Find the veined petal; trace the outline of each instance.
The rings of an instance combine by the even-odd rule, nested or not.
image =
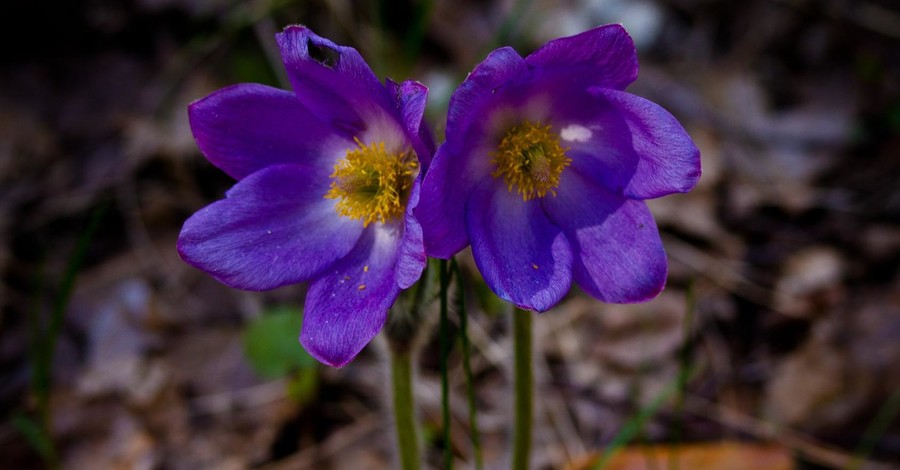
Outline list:
[[[560,228],[547,219],[538,200],[523,201],[522,196],[508,190],[502,183],[491,181],[478,186],[470,200],[467,212],[467,227],[471,241],[474,259],[486,282],[499,297],[522,308],[544,312],[560,301],[569,290],[572,278],[572,254],[569,244]]]
[[[497,86],[497,91],[486,90],[476,111],[470,111],[473,124],[465,126],[464,134],[453,134],[448,127],[447,140],[438,150],[432,165],[426,174],[421,202],[416,214],[423,225],[427,254],[434,257],[448,258],[464,248],[470,241],[464,228],[466,204],[477,185],[494,179],[492,175],[496,168],[492,156],[509,129],[525,121],[555,124],[553,112],[555,103],[560,100],[573,103],[584,103],[584,99],[599,101],[581,88],[570,86],[578,78],[561,75],[534,74],[522,69],[523,74]],[[592,115],[566,109],[565,120],[579,122]],[[451,114],[455,102],[451,101]]]
[[[355,48],[338,45],[314,33],[305,26],[288,26],[284,31],[276,35],[286,70],[297,97],[311,112],[348,136],[353,137],[365,128],[365,114],[376,114],[375,107],[390,113],[394,108],[387,91]]]
[[[394,98],[400,115],[401,122],[419,158],[421,168],[425,171],[429,166],[434,152],[433,143],[430,138],[430,133],[427,127],[422,125],[426,106],[428,89],[420,83],[410,80],[399,84],[389,79],[387,79],[387,88]]]
[[[450,140],[454,135],[458,138],[465,137],[466,130],[472,125],[482,124],[484,117],[478,111],[490,101],[492,96],[498,89],[527,71],[527,65],[518,53],[510,47],[504,47],[491,52],[468,76],[452,95],[449,103],[446,135]]]
[[[203,208],[186,221],[178,239],[178,251],[186,262],[210,274],[225,285],[247,290],[266,290],[310,279],[348,253],[356,243],[362,231],[362,223],[339,216],[335,209],[336,201],[324,198],[328,183],[327,174],[320,175],[321,183],[305,167],[296,165],[278,165],[265,168],[239,181],[228,193],[228,197]]]
[[[386,85],[389,91],[393,96],[404,125],[411,135],[417,135],[423,120],[427,99],[428,90],[426,86],[418,82],[412,80],[408,80],[401,83],[388,79]]]
[[[464,248],[470,242],[465,227],[466,204],[474,189],[480,182],[491,178],[490,154],[496,144],[491,139],[491,116],[485,116],[484,112],[491,110],[497,91],[528,69],[524,61],[511,47],[504,47],[494,51],[474,69],[452,95],[448,109],[447,140],[438,149],[425,177],[419,206],[416,210],[416,215],[423,227],[426,251],[430,257],[449,258]]]
[[[418,204],[420,197],[422,177],[420,173],[413,184],[406,209],[403,232],[396,268],[396,282],[401,289],[406,289],[418,281],[425,267],[427,260],[424,243],[422,227],[414,215],[414,209]]]
[[[387,317],[387,313],[400,291],[395,279],[395,267],[400,243],[399,234],[383,226],[367,229],[351,253],[327,269],[324,275],[310,285],[304,308],[304,317],[300,340],[309,353],[322,362],[335,367],[340,367],[351,361],[382,328]]]
[[[553,68],[563,70],[572,75],[581,75],[593,85],[623,90],[637,78],[639,69],[635,45],[632,39],[620,24],[604,25],[570,37],[552,40],[528,56],[525,60],[531,68]]]
[[[469,195],[464,191],[457,193],[454,189],[460,186],[455,182],[460,173],[447,170],[454,163],[453,158],[446,156],[446,143],[439,148],[431,165],[424,177],[420,201],[414,212],[423,229],[426,252],[428,256],[446,259],[450,258],[469,243],[464,222],[466,202]]]
[[[315,165],[317,157],[327,154],[330,147],[343,144],[344,139],[338,138],[303,106],[293,93],[258,84],[240,84],[225,88],[191,104],[189,108],[189,120],[194,137],[201,151],[209,161],[235,179],[240,179],[265,167],[278,164]]]
[[[664,287],[667,273],[667,261],[655,222],[644,201],[628,199],[593,183],[573,170],[563,174],[557,197],[544,198],[542,202],[549,218],[563,230],[572,248],[574,259],[573,277],[577,284],[590,295],[602,301],[612,303],[630,303],[647,301],[656,296]]]
[[[630,154],[637,158],[633,173],[620,190],[627,197],[643,199],[654,198],[673,193],[690,191],[696,184],[701,174],[700,152],[681,124],[669,113],[657,104],[628,93],[604,88],[590,88],[590,92],[606,101],[615,112],[607,114],[608,118],[599,120],[603,142],[588,152],[604,161],[592,170],[582,165],[581,170],[593,173],[599,179],[609,178],[601,174],[616,163],[609,158],[627,160]],[[602,129],[609,125],[614,129]],[[622,124],[627,130],[623,134]]]
[[[465,215],[467,204],[476,186],[486,181],[492,181],[496,166],[493,162],[493,156],[507,131],[523,121],[546,122],[551,111],[552,93],[546,93],[548,87],[534,81],[535,77],[523,68],[521,59],[509,47],[498,50],[476,69],[453,96],[463,98],[451,100],[450,115],[455,112],[471,122],[467,123],[458,120],[455,134],[448,121],[447,140],[438,150],[425,178],[421,201],[416,213],[424,228],[426,251],[430,257],[449,258],[464,248],[470,242],[465,227]],[[475,103],[476,109],[455,110],[455,106],[465,106],[467,101]],[[498,77],[511,80],[507,82],[491,82]],[[471,81],[475,84],[467,85]]]
[[[467,142],[459,152],[454,152],[451,146],[446,143],[439,147],[434,159],[424,178],[421,197],[415,213],[423,229],[426,252],[429,256],[448,259],[466,247],[469,242],[469,237],[466,231],[466,207],[474,189],[480,182],[491,180],[490,155],[491,148]]]

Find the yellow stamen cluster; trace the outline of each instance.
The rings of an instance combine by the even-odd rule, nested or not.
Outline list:
[[[514,186],[525,201],[539,197],[544,197],[549,193],[555,196],[563,169],[573,161],[565,155],[566,149],[561,147],[558,135],[551,130],[551,126],[525,121],[507,132],[500,142],[496,151],[491,153],[496,169],[491,175],[496,178],[503,176],[510,192]]]
[[[356,138],[357,147],[347,152],[346,157],[335,165],[330,188],[325,198],[338,200],[336,207],[338,214],[357,220],[361,218],[365,227],[374,222],[386,222],[402,217],[409,192],[418,169],[418,163],[411,149],[397,154],[388,153],[383,142],[365,145]]]

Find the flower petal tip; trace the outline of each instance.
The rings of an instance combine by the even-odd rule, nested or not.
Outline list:
[[[529,313],[535,313],[539,314],[544,313],[548,311],[554,307],[558,302],[546,303],[528,303],[530,304],[517,303],[507,299],[504,299],[514,304],[518,309],[523,310]]]
[[[323,348],[314,341],[301,334],[299,341],[303,348],[315,359],[325,365],[336,368],[341,368],[348,364],[358,355],[359,351],[351,354],[340,353],[328,348]]]
[[[298,35],[301,37],[315,36],[311,29],[301,24],[293,24],[285,27],[281,32],[275,33],[276,41],[280,43],[282,39],[288,39],[289,36],[293,36]]]

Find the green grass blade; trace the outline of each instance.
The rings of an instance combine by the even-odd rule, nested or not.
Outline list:
[[[22,413],[16,413],[12,418],[11,423],[16,430],[22,435],[32,448],[36,450],[49,468],[58,468],[58,459],[53,441],[47,433],[44,427],[41,423],[35,421]]]
[[[51,362],[55,353],[56,344],[60,333],[65,313],[69,303],[76,279],[81,268],[91,242],[109,205],[108,201],[93,210],[87,225],[79,237],[67,264],[59,291],[54,300],[46,338],[46,352],[45,359]],[[49,388],[49,367],[47,376],[42,378],[45,382],[41,385]]]
[[[593,470],[602,470],[610,461],[619,450],[625,446],[641,433],[645,425],[657,412],[663,405],[677,393],[682,383],[686,383],[693,376],[694,368],[683,371],[674,380],[670,382],[662,392],[647,406],[638,411],[623,427],[610,443],[603,455],[592,467]]]
[[[872,453],[877,443],[878,439],[884,435],[890,425],[900,412],[900,390],[893,393],[881,407],[863,435],[861,441],[854,454],[854,458],[851,464],[849,465],[848,470],[859,470],[868,456]]]

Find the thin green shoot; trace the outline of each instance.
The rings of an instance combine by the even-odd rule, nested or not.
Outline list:
[[[622,428],[610,443],[600,459],[592,466],[592,470],[602,470],[620,450],[637,437],[642,431],[647,422],[657,413],[659,409],[677,393],[681,383],[689,381],[694,374],[695,368],[683,371],[664,388],[651,403],[638,411]]]
[[[854,457],[851,464],[848,466],[848,470],[858,470],[863,467],[865,460],[871,455],[875,448],[879,439],[884,435],[890,425],[900,412],[900,390],[897,390],[890,396],[880,408],[875,417],[869,425],[863,435],[859,445],[854,453]]]
[[[93,210],[86,226],[82,231],[68,260],[57,292],[51,305],[50,317],[45,326],[42,320],[42,293],[45,286],[43,267],[39,269],[36,283],[35,302],[29,312],[29,351],[32,367],[31,388],[37,403],[37,420],[33,420],[22,415],[13,419],[13,424],[39,454],[50,468],[58,467],[57,455],[50,431],[51,414],[50,399],[52,383],[52,365],[66,310],[70,302],[76,279],[80,271],[92,240],[109,205],[108,201]]]
[[[457,282],[457,288],[455,300],[455,305],[459,320],[461,348],[463,356],[463,367],[466,380],[468,412],[470,427],[470,438],[472,444],[476,470],[482,470],[484,466],[480,440],[480,433],[478,425],[476,400],[474,386],[474,379],[471,366],[471,349],[468,336],[467,313],[464,294],[465,288],[462,272],[455,259],[451,259],[450,265],[451,273]]]
[[[38,453],[48,466],[52,468],[58,467],[58,458],[56,452],[55,445],[45,430],[44,426],[23,413],[19,412],[12,417],[11,423],[14,427]]]

